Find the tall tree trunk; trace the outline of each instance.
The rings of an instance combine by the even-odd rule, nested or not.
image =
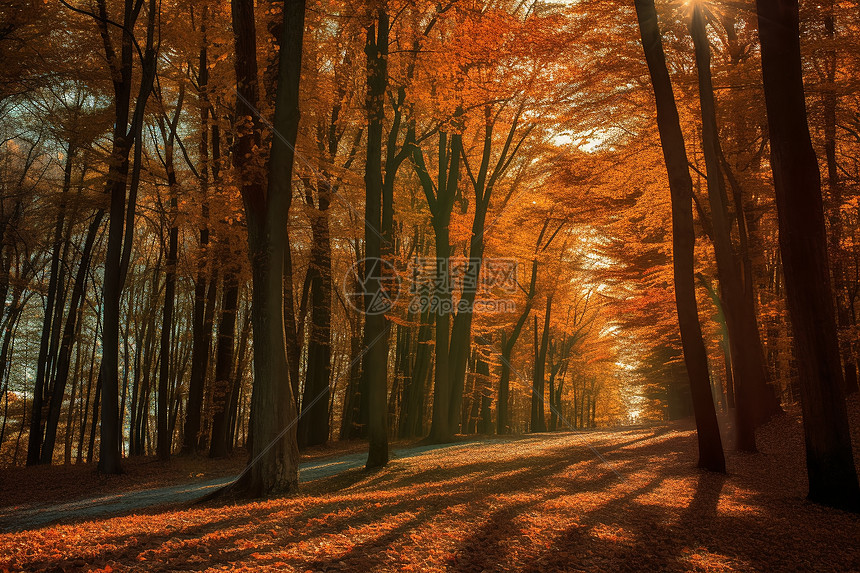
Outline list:
[[[243,128],[234,153],[234,160],[242,181],[242,193],[248,228],[249,255],[252,271],[252,320],[254,335],[254,385],[251,401],[251,427],[250,462],[238,486],[252,495],[261,496],[276,492],[294,491],[298,486],[298,452],[295,427],[297,416],[295,401],[289,379],[284,320],[284,273],[288,217],[291,198],[294,152],[299,123],[299,90],[305,10],[305,0],[286,1],[283,12],[283,31],[279,51],[279,68],[274,127],[280,135],[272,139],[269,161],[268,185],[265,189],[249,161],[255,145],[259,145],[259,131],[254,120],[259,90],[253,1],[248,0],[232,0],[233,25],[235,36],[235,62],[239,99],[237,105],[240,116],[250,123]]]
[[[448,220],[434,223],[436,242],[436,284],[437,292],[432,295],[435,307],[432,311],[435,315],[435,368],[432,415],[429,437],[432,442],[443,443],[451,440],[450,411],[450,398],[451,384],[449,364],[450,330],[450,323],[453,304],[451,291],[450,268],[450,242],[448,225],[450,218],[450,211]]]
[[[434,318],[429,309],[424,309],[420,316],[416,342],[414,346],[414,360],[409,371],[407,391],[404,395],[404,404],[402,409],[400,431],[400,438],[417,437],[423,433],[424,419],[424,398],[426,391],[426,381],[431,370],[431,351],[432,327]],[[410,360],[412,356],[407,356],[404,360]]]
[[[509,405],[510,389],[510,378],[512,367],[510,360],[517,340],[531,311],[536,291],[538,260],[536,256],[532,261],[531,276],[525,307],[522,312],[510,335],[503,333],[502,340],[501,371],[498,389],[497,420],[497,433],[502,434],[510,433]],[[541,239],[537,241],[539,247]],[[546,230],[546,224],[543,229]]]
[[[477,426],[477,432],[481,434],[493,434],[493,428],[491,414],[491,403],[492,403],[490,383],[490,366],[479,350],[475,370],[477,378],[477,384],[480,389],[479,398],[480,402]],[[489,344],[489,339],[484,343]]]
[[[293,280],[294,275],[291,249],[287,248],[285,252],[284,269],[284,320],[290,381],[294,398],[298,407],[301,374],[300,369],[304,336],[303,332],[304,318],[304,309],[305,293],[302,293],[302,304],[300,304],[299,319],[296,314]],[[290,245],[288,228],[287,244]]]
[[[786,287],[788,307],[792,320],[800,383],[810,500],[832,506],[860,511],[860,491],[853,455],[845,402],[842,390],[842,374],[832,296],[819,168],[808,128],[803,84],[797,0],[757,0],[763,78],[771,147],[771,159],[779,221],[779,236]]]
[[[90,425],[90,430],[86,461],[88,464],[92,463],[95,453],[95,437],[98,430],[101,410],[100,410],[103,380],[102,379],[102,366],[95,370],[91,371],[91,384],[92,382],[92,372],[96,372],[95,381],[95,393],[92,406],[92,419]]]
[[[398,325],[397,332],[398,332],[395,359],[395,379],[401,381],[401,389],[396,411],[392,411],[392,401],[389,402],[389,425],[396,417],[396,422],[394,435],[398,437],[404,437],[408,423],[410,394],[412,390],[412,357],[415,353],[415,346],[413,342],[413,332],[416,328],[411,324]],[[406,319],[408,323],[414,323],[416,317],[413,312],[407,312]]]
[[[90,399],[92,392],[94,380],[93,372],[95,372],[97,344],[95,342],[100,333],[100,316],[97,315],[96,331],[93,342],[91,346],[90,363],[87,385],[87,392],[81,408],[81,416],[76,463],[81,463],[83,458],[84,444],[84,440],[86,435],[87,423],[89,413]]]
[[[237,430],[239,425],[238,416],[238,409],[242,394],[242,382],[244,378],[244,373],[247,369],[248,342],[251,337],[251,312],[248,304],[246,302],[244,313],[245,318],[243,326],[240,332],[240,337],[235,359],[235,366],[232,377],[232,386],[227,403],[228,407],[228,417],[226,447],[226,453],[231,453],[237,438]]]
[[[143,361],[140,388],[136,390],[137,396],[136,403],[132,405],[137,411],[131,433],[134,438],[130,438],[130,453],[134,455],[143,455],[147,452],[145,442],[147,430],[148,417],[150,410],[151,380],[157,370],[159,362],[158,358],[154,357],[157,314],[155,307],[155,297],[151,297],[152,301],[143,319],[142,351]],[[160,253],[152,274],[150,292],[157,292],[160,284],[162,258]],[[135,386],[139,385],[136,381]]]
[[[459,422],[459,414],[452,415],[452,374],[450,356],[451,317],[453,308],[450,261],[451,253],[449,226],[460,179],[460,162],[463,151],[462,134],[458,130],[449,136],[448,132],[440,131],[438,147],[438,174],[435,186],[428,171],[422,150],[415,143],[414,125],[407,132],[407,147],[413,147],[412,159],[429,207],[435,236],[436,261],[434,289],[423,298],[435,316],[435,373],[432,415],[429,440],[438,443],[450,441],[454,428]],[[454,125],[462,125],[463,108],[457,108],[454,117]]]
[[[368,134],[365,173],[366,202],[365,211],[365,243],[366,247],[365,286],[365,348],[363,373],[367,390],[369,451],[366,467],[371,468],[385,466],[388,462],[387,419],[386,408],[388,343],[390,323],[385,315],[389,303],[383,300],[384,294],[382,283],[385,271],[383,260],[383,213],[382,134],[384,115],[384,101],[387,83],[387,66],[389,17],[383,6],[375,14],[373,23],[367,28],[365,50],[367,57],[367,88]]]
[[[98,0],[100,30],[105,46],[108,61],[113,71],[115,100],[114,105],[116,117],[112,142],[112,158],[108,174],[107,192],[110,198],[108,240],[105,263],[104,282],[102,342],[102,360],[97,398],[101,390],[101,411],[99,469],[105,473],[121,473],[119,410],[119,326],[122,289],[124,280],[123,263],[124,245],[130,251],[133,226],[134,200],[127,201],[129,166],[129,154],[133,146],[140,150],[140,134],[146,103],[151,92],[156,70],[155,25],[158,9],[155,0],[150,0],[147,7],[146,47],[142,64],[140,85],[132,117],[129,108],[131,99],[133,62],[136,57],[130,32],[122,34],[120,59],[113,50],[108,30],[106,1]],[[132,30],[140,10],[135,10],[133,0],[125,0],[124,29]],[[136,151],[136,170],[140,171],[139,151]]]
[[[192,354],[189,390],[183,434],[182,454],[189,454],[197,451],[200,445],[205,388],[205,384],[210,361],[214,320],[214,304],[216,299],[217,281],[214,270],[210,269],[205,261],[209,251],[209,232],[207,227],[200,230],[201,241],[201,260],[195,287],[192,333]]]
[[[168,390],[170,377],[171,347],[171,331],[173,327],[173,318],[175,303],[176,279],[176,270],[178,259],[178,184],[173,159],[174,141],[183,104],[184,89],[180,88],[174,116],[167,131],[161,122],[162,135],[165,142],[164,157],[169,193],[169,211],[167,215],[169,222],[166,262],[165,289],[160,344],[160,366],[157,409],[157,453],[158,459],[164,461],[169,459],[171,451],[171,434],[168,434]]]
[[[75,370],[72,380],[72,387],[70,392],[69,405],[66,418],[66,423],[64,441],[64,454],[63,458],[65,466],[71,464],[71,456],[75,424],[74,411],[75,413],[75,401],[83,369],[83,345],[79,343],[76,347]],[[1,444],[3,439],[0,439]]]
[[[842,247],[843,227],[841,211],[843,196],[836,153],[836,115],[838,104],[838,98],[836,90],[836,72],[838,64],[837,52],[835,46],[836,37],[835,6],[834,0],[826,0],[824,8],[824,23],[826,38],[831,47],[826,50],[824,59],[825,83],[823,94],[824,146],[827,169],[827,186],[829,194],[829,206],[827,213],[829,228],[829,251],[836,309],[837,326],[842,330],[851,327],[849,296],[846,287],[843,258],[845,254]],[[850,342],[840,339],[840,352],[842,357],[845,375],[844,380],[846,392],[855,392],[858,388],[857,374],[855,361]]]
[[[436,259],[435,264],[435,281],[431,292],[424,293],[422,303],[426,303],[435,320],[435,374],[433,392],[433,405],[429,440],[438,443],[450,441],[452,432],[450,413],[451,384],[449,363],[450,341],[450,319],[453,309],[450,270],[451,249],[449,231],[449,225],[459,182],[460,158],[462,151],[462,135],[454,132],[449,139],[447,132],[440,132],[438,148],[439,166],[436,186],[432,182],[422,151],[414,142],[414,129],[410,128],[407,138],[412,142],[415,169],[430,208],[435,238]],[[457,116],[461,114],[463,110],[457,110]]]
[[[634,0],[641,35],[641,39],[654,91],[657,109],[657,120],[668,176],[671,196],[673,228],[673,261],[676,304],[685,363],[688,372],[696,422],[699,451],[699,466],[712,471],[725,472],[725,462],[716,414],[711,392],[706,353],[699,320],[694,277],[694,249],[695,239],[692,206],[693,189],[683,137],[660,34],[654,0]]]
[[[209,213],[209,197],[210,172],[215,173],[218,167],[215,152],[218,147],[216,123],[212,131],[213,142],[212,157],[210,163],[209,132],[211,103],[209,97],[208,41],[207,29],[208,7],[204,3],[202,15],[201,32],[202,42],[199,53],[198,64],[198,100],[200,119],[200,134],[199,143],[200,167],[201,223],[198,232],[199,250],[193,302],[191,371],[189,385],[189,391],[183,435],[182,454],[189,454],[195,452],[198,444],[197,439],[200,429],[205,376],[209,362],[211,331],[207,334],[206,309],[207,294],[211,278]]]
[[[558,421],[558,417],[557,413],[561,404],[556,401],[556,387],[555,383],[557,372],[557,370],[551,366],[548,382],[548,389],[550,404],[550,421],[548,429],[552,432],[557,431]]]
[[[543,329],[540,339],[540,344],[535,344],[535,358],[532,399],[532,415],[531,424],[532,432],[543,432],[547,430],[545,419],[545,369],[549,338],[549,331],[552,302],[552,294],[550,293],[547,298],[546,308]],[[535,316],[535,340],[537,343],[538,329],[537,316]]]
[[[229,400],[231,392],[231,379],[233,372],[235,331],[239,289],[238,279],[234,273],[228,271],[225,276],[216,348],[216,358],[212,404],[213,418],[209,453],[209,457],[214,458],[226,456],[229,450],[228,446],[229,416]]]
[[[736,402],[737,422],[737,448],[743,451],[756,451],[755,428],[763,417],[757,411],[765,407],[765,365],[760,351],[761,345],[755,339],[759,337],[754,315],[749,315],[756,309],[745,304],[743,277],[739,258],[734,251],[728,214],[728,201],[719,159],[721,155],[714,94],[710,68],[711,57],[702,7],[697,3],[693,9],[690,31],[695,47],[702,122],[702,140],[707,176],[707,185],[711,211],[712,235],[718,270],[724,313],[731,351],[733,381],[737,394]]]
[[[491,104],[487,104],[484,109],[485,121],[484,138],[480,165],[472,182],[475,195],[475,211],[469,248],[469,256],[464,283],[478,285],[483,261],[485,223],[494,187],[498,181],[504,174],[531,129],[527,128],[517,144],[513,145],[514,138],[522,115],[522,104],[516,112],[495,165],[491,167],[491,157],[493,149],[493,133],[495,121]],[[449,383],[451,387],[450,407],[451,432],[455,431],[459,418],[462,402],[467,360],[471,346],[471,335],[474,303],[477,293],[477,288],[464,288],[453,322],[449,350]],[[456,121],[460,122],[462,118],[455,116]],[[462,114],[461,108],[456,114]]]
[[[19,287],[14,290],[11,303],[7,311],[5,324],[3,330],[2,346],[0,346],[0,383],[2,383],[4,400],[4,414],[3,429],[0,433],[0,443],[2,445],[8,416],[9,382],[11,366],[9,359],[13,350],[13,341],[17,333],[18,322],[24,308],[24,305],[20,303],[21,288]],[[23,415],[22,413],[22,425],[24,424]]]
[[[350,327],[350,349],[349,376],[343,402],[341,425],[339,436],[341,440],[357,438],[359,434],[359,409],[362,380],[362,350],[363,332],[361,326],[361,317],[353,315],[349,317]],[[353,292],[359,292],[359,285],[352,285]]]
[[[508,336],[503,331],[501,341],[502,348],[501,361],[501,371],[499,379],[497,395],[497,411],[496,432],[501,435],[511,433],[509,408],[510,404],[510,383],[511,367],[510,362],[513,345],[509,345]]]
[[[319,185],[317,207],[310,206],[312,234],[313,243],[308,272],[310,279],[311,307],[311,325],[309,335],[306,376],[302,401],[302,416],[299,421],[298,438],[300,447],[323,444],[328,440],[330,431],[329,422],[330,415],[329,408],[331,389],[331,294],[332,290],[331,269],[331,250],[328,217],[328,210],[330,202],[328,181],[321,181]]]

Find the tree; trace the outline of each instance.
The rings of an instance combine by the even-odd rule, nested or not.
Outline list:
[[[253,2],[246,0],[232,0],[236,56],[235,60],[239,116],[245,123],[234,150],[234,162],[242,177],[242,192],[248,231],[249,256],[252,272],[252,320],[254,336],[254,385],[251,402],[251,440],[249,464],[238,485],[252,496],[262,496],[277,492],[294,491],[298,485],[298,451],[295,426],[297,421],[296,405],[289,379],[284,322],[284,290],[283,285],[285,253],[289,246],[287,240],[287,219],[292,191],[292,175],[299,121],[299,94],[305,10],[304,0],[291,0],[284,3],[282,36],[280,44],[274,128],[276,132],[270,150],[267,186],[262,183],[259,171],[254,174],[253,155],[260,141],[257,119],[258,89],[256,41]]]
[[[534,358],[531,419],[530,428],[532,432],[545,432],[547,428],[545,418],[545,371],[550,332],[550,323],[553,293],[551,291],[547,297],[543,328],[540,336],[540,340],[538,344],[538,334],[540,330],[538,324],[538,316],[534,315]],[[552,397],[549,404],[552,405]]]
[[[387,436],[386,398],[387,392],[388,348],[390,324],[385,315],[387,308],[376,308],[384,296],[382,283],[385,270],[382,252],[388,248],[382,243],[391,240],[390,226],[386,225],[387,205],[382,169],[382,135],[384,116],[384,100],[386,92],[389,33],[389,16],[383,4],[371,16],[371,23],[366,27],[367,85],[368,132],[365,171],[366,202],[365,207],[365,246],[366,263],[364,271],[365,291],[365,315],[363,375],[367,396],[369,451],[366,466],[372,468],[387,465],[389,458]],[[387,173],[388,177],[393,178],[395,173]]]
[[[216,295],[216,277],[210,260],[210,230],[209,226],[210,204],[209,190],[210,186],[210,175],[219,172],[218,157],[220,148],[218,124],[212,120],[209,80],[209,46],[210,38],[208,25],[209,15],[208,4],[204,4],[201,17],[197,80],[197,86],[200,115],[199,167],[200,201],[201,214],[198,235],[200,248],[195,281],[192,329],[192,351],[189,390],[183,434],[183,453],[194,453],[201,445],[201,420],[203,405],[205,381],[209,362]],[[211,131],[212,142],[210,159],[210,123],[213,123]],[[229,276],[224,285],[232,284]]]
[[[798,361],[810,500],[827,505],[860,511],[860,488],[854,462],[843,390],[843,382],[832,296],[819,166],[812,144],[807,120],[800,46],[798,0],[756,0],[762,55],[762,71],[770,137],[771,159],[779,222],[779,238],[786,284],[786,292]]]
[[[432,294],[431,311],[435,318],[435,359],[432,420],[428,439],[441,444],[450,440],[452,431],[449,416],[451,389],[449,361],[451,310],[453,306],[451,289],[450,262],[451,249],[449,228],[459,179],[462,136],[455,127],[454,133],[450,135],[445,131],[439,130],[438,156],[439,166],[437,181],[434,185],[429,173],[423,153],[419,146],[414,146],[413,161],[431,213],[431,223],[434,229],[436,253],[435,266],[435,290]]]
[[[110,197],[108,243],[105,258],[104,299],[102,334],[102,362],[100,370],[101,410],[99,468],[106,473],[121,473],[120,454],[121,428],[119,424],[119,347],[120,301],[131,249],[133,234],[137,187],[141,165],[141,133],[147,101],[152,91],[157,65],[155,31],[158,9],[155,0],[150,0],[147,5],[146,41],[141,66],[141,79],[132,112],[130,108],[133,85],[133,61],[137,56],[133,39],[127,31],[133,29],[144,3],[125,0],[122,31],[114,33],[121,36],[119,55],[114,49],[109,28],[106,0],[98,0],[98,16],[93,15],[104,41],[106,56],[114,86],[115,125],[112,140],[112,160],[107,180],[107,192]],[[134,146],[134,168],[129,182],[129,156]]]
[[[178,238],[177,203],[178,185],[174,162],[174,148],[177,130],[184,99],[184,89],[180,83],[180,89],[173,117],[167,127],[162,117],[159,122],[162,136],[165,143],[163,160],[166,171],[170,196],[168,216],[169,222],[166,262],[166,279],[160,345],[160,362],[157,416],[158,431],[157,454],[160,460],[167,460],[171,456],[172,434],[169,430],[168,417],[168,397],[171,351],[170,336],[175,305],[176,283],[176,270],[178,258]]]
[[[720,159],[723,155],[720,144],[713,84],[711,74],[711,58],[705,23],[705,15],[701,5],[695,3],[689,29],[694,42],[702,122],[702,143],[706,167],[708,196],[710,205],[709,229],[713,243],[720,281],[722,306],[729,335],[733,380],[737,398],[737,445],[741,451],[756,451],[755,430],[759,423],[768,418],[775,408],[774,399],[765,382],[766,371],[762,361],[761,346],[753,305],[745,304],[755,296],[751,293],[745,293],[744,289],[751,290],[755,287],[741,275],[742,263],[733,246],[731,239],[732,230],[728,210],[728,200]],[[737,201],[736,208],[740,236],[745,240],[746,233],[742,201]]]
[[[643,47],[650,75],[657,108],[657,120],[672,199],[674,285],[677,311],[685,362],[690,382],[697,428],[700,467],[718,472],[725,472],[725,462],[716,414],[711,393],[706,350],[703,342],[695,290],[694,269],[694,247],[695,239],[692,210],[693,191],[684,141],[664,52],[653,0],[634,0]]]

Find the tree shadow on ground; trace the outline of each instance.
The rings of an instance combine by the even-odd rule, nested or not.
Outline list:
[[[370,473],[357,469],[308,484],[300,495],[257,502],[217,503],[82,524],[65,530],[84,537],[82,542],[73,545],[60,563],[47,551],[10,560],[10,569],[57,567],[73,571],[75,559],[93,565],[170,571],[225,567],[229,568],[366,571],[377,570],[521,571],[771,569],[773,564],[820,570],[857,570],[851,535],[859,523],[853,516],[816,507],[799,499],[777,498],[743,478],[706,473],[694,467],[695,441],[690,432],[643,433],[592,440],[604,458],[598,458],[577,435],[550,436],[524,444],[504,444],[393,461],[387,469]],[[42,532],[33,532],[33,543]]]

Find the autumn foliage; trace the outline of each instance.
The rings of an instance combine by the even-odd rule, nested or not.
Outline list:
[[[356,471],[311,484],[297,497],[233,506],[210,505],[81,525],[58,526],[2,540],[10,567],[199,567],[461,570],[561,568],[575,554],[586,569],[655,568],[714,570],[765,566],[748,537],[763,522],[800,536],[792,510],[822,525],[817,509],[776,503],[766,471],[792,476],[779,495],[795,496],[806,478],[811,500],[850,511],[860,508],[854,451],[860,297],[860,88],[860,13],[856,0],[799,4],[794,0],[585,0],[579,1],[213,0],[5,0],[0,11],[0,464],[17,481],[63,463],[60,482],[97,470],[137,489],[203,472],[240,478],[218,495],[233,501],[297,491],[300,457],[321,448],[368,448],[367,475]],[[389,458],[401,445],[444,446],[468,438],[481,444],[429,455],[413,463]],[[840,514],[802,554],[811,560],[849,520]],[[856,556],[842,546],[831,568],[856,566]],[[749,461],[735,452],[775,451],[778,460]],[[2,487],[4,505],[16,505],[14,485]],[[742,479],[691,472],[696,458],[700,467]],[[692,447],[690,417],[695,419],[698,450]],[[807,460],[807,476],[795,475],[800,458]]]

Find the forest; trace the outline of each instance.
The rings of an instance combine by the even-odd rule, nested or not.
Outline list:
[[[539,571],[860,569],[858,460],[860,455],[860,1],[848,0],[0,0],[0,548],[2,570],[294,570]],[[750,545],[764,528],[779,557]],[[125,499],[112,509],[94,502],[101,493]]]

